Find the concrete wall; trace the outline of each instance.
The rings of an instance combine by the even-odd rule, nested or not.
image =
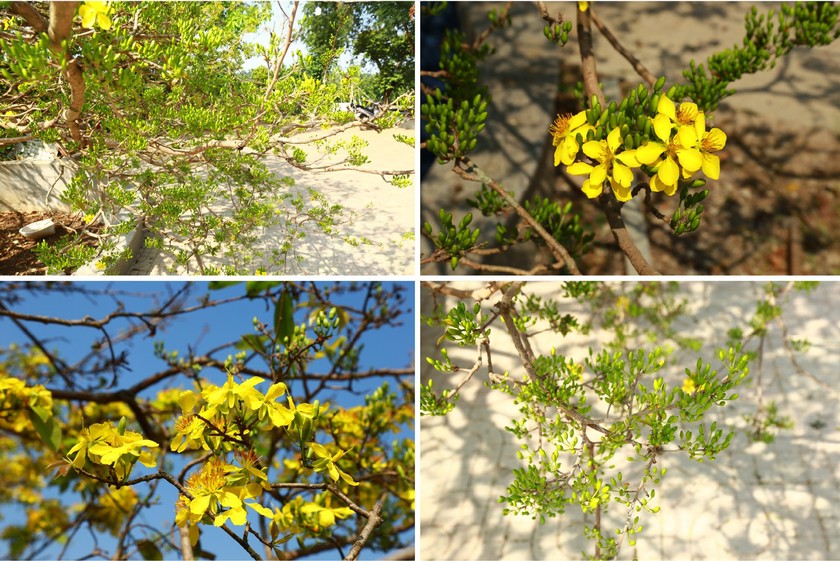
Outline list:
[[[70,207],[60,200],[60,196],[72,179],[72,172],[69,166],[64,165],[62,170],[61,160],[56,159],[50,162],[22,160],[18,161],[0,162],[0,212],[26,212],[50,210],[55,211],[68,211]]]

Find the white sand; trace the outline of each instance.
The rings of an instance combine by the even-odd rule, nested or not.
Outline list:
[[[251,273],[261,267],[271,274],[309,275],[410,275],[414,273],[415,243],[413,236],[415,229],[415,185],[401,189],[389,183],[381,175],[359,171],[314,172],[297,169],[278,157],[270,157],[264,163],[280,177],[289,176],[295,179],[294,192],[306,194],[309,186],[325,196],[329,204],[340,204],[344,209],[335,233],[331,237],[310,224],[304,224],[305,238],[296,243],[295,255],[303,259],[300,263],[294,257],[288,260],[285,269],[279,270],[269,262],[271,250],[278,246],[282,230],[278,227],[266,230],[255,250],[264,251],[266,256],[249,267]],[[394,139],[395,134],[414,135],[412,123],[409,128],[398,128],[381,131],[355,128],[338,133],[329,140],[349,140],[354,134],[369,144],[362,152],[371,160],[358,168],[381,171],[414,170],[414,149]],[[145,250],[129,274],[138,275],[198,275],[198,267],[193,263],[188,270],[174,267],[174,259],[170,253]],[[311,144],[302,147],[308,152],[307,165],[318,167],[335,162],[338,157],[320,152]],[[232,264],[232,260],[221,257],[202,257],[204,265],[222,268]],[[356,240],[369,239],[373,244],[353,245],[342,240],[346,237]],[[224,205],[219,205],[213,212],[226,212]]]

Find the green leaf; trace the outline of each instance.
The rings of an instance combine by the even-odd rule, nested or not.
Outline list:
[[[287,336],[290,340],[294,333],[295,326],[293,314],[294,312],[294,302],[289,290],[285,289],[282,294],[279,302],[275,309],[274,322],[274,327],[276,340],[282,342]]]
[[[208,283],[208,289],[213,290],[218,290],[233,286],[241,283],[241,281],[212,281]]]
[[[250,298],[256,297],[270,289],[281,284],[281,281],[251,281],[246,283],[246,295]]]
[[[242,336],[240,341],[236,343],[235,347],[240,350],[247,350],[245,351],[256,350],[260,351],[264,350],[268,339],[265,335],[247,334]]]
[[[137,542],[137,546],[138,550],[144,559],[152,561],[162,561],[163,557],[162,553],[155,543],[150,540],[142,540]]]
[[[56,422],[51,412],[41,407],[34,406],[29,409],[29,417],[41,439],[47,444],[52,451],[57,451],[61,441],[62,435],[60,426]]]

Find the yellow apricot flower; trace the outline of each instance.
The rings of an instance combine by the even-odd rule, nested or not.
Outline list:
[[[666,127],[658,126],[654,118],[654,133],[660,138],[661,142],[652,140],[645,143],[636,150],[636,158],[641,164],[652,165],[658,164],[656,174],[650,179],[651,190],[655,192],[663,191],[669,196],[675,194],[680,176],[687,178],[701,168],[702,159],[694,147],[697,143],[697,138],[693,128],[688,126],[681,127],[675,136],[671,136],[672,131],[670,124]]]
[[[726,143],[727,137],[725,133],[719,128],[713,128],[709,131],[705,131],[705,117],[701,111],[695,123],[695,129],[697,141],[696,146],[702,161],[701,165],[703,173],[711,179],[718,180],[720,175],[720,161],[718,156],[713,153],[723,149]]]
[[[340,478],[350,485],[355,486],[360,485],[350,475],[338,468],[337,461],[349,451],[340,450],[339,452],[333,455],[323,446],[311,441],[308,445],[318,458],[313,464],[313,469],[319,472],[323,471],[327,472],[334,482]]]
[[[697,387],[695,382],[690,378],[686,378],[683,383],[682,389],[685,393],[693,395],[698,391],[704,390],[707,385],[703,384]]]
[[[680,127],[694,124],[698,116],[702,114],[695,103],[691,102],[682,102],[678,106],[665,95],[662,95],[657,106],[657,115],[653,122],[655,127],[658,122],[660,127],[666,125],[670,128],[671,124]],[[665,117],[669,120],[664,121]]]
[[[617,154],[618,149],[622,146],[620,133],[620,129],[616,127],[608,135],[606,140],[586,142],[583,146],[583,152],[600,164],[596,166],[583,162],[576,162],[568,167],[568,173],[575,175],[590,175],[581,188],[588,198],[595,198],[601,194],[604,182],[608,180],[615,196],[620,201],[625,202],[631,199],[631,187],[633,179],[632,167],[639,167],[639,163],[636,157],[635,150],[626,150]]]
[[[337,519],[343,519],[352,515],[353,511],[348,507],[332,507],[331,502],[332,494],[317,496],[315,502],[305,504],[300,508],[300,512],[304,514],[313,514],[317,515],[318,523],[321,528],[325,528],[334,525]],[[321,502],[325,504],[317,504]]]
[[[109,30],[111,26],[111,20],[107,15],[111,9],[108,2],[88,0],[81,4],[79,8],[79,14],[82,19],[82,24],[83,28],[92,29],[95,21],[102,30]]]
[[[553,137],[553,146],[556,146],[554,157],[554,165],[557,166],[561,163],[568,166],[573,163],[580,150],[580,146],[577,140],[577,135],[581,134],[581,138],[585,138],[589,130],[595,130],[588,123],[584,112],[580,112],[575,115],[568,114],[558,115],[549,127],[549,131]]]

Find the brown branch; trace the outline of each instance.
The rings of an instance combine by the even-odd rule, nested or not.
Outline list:
[[[555,258],[562,262],[572,274],[581,275],[580,271],[567,249],[563,246],[540,225],[506,190],[487,175],[467,157],[457,158],[453,171],[462,178],[472,181],[478,181],[489,186],[506,200],[506,201],[528,225],[536,231],[548,246]]]
[[[631,264],[638,273],[644,275],[657,275],[661,274],[654,267],[649,264],[631,239],[621,216],[619,202],[613,198],[611,192],[603,195],[598,199],[602,210],[609,224],[614,237],[620,248],[631,262]]]
[[[72,32],[73,19],[79,2],[50,2],[50,19],[47,31],[50,41],[50,49],[59,61],[64,62],[64,76],[70,88],[70,102],[63,115],[72,138],[83,148],[84,141],[78,122],[84,104],[85,84],[79,57],[71,59],[69,49]]]
[[[558,16],[556,18],[550,15],[547,7],[545,2],[539,0],[536,4],[541,17],[545,21],[550,25],[561,24],[564,22],[564,18],[562,12],[558,12]]]
[[[527,373],[529,379],[533,381],[537,379],[534,365],[536,358],[529,341],[527,333],[519,331],[514,321],[513,317],[517,315],[513,301],[514,298],[518,295],[525,283],[521,281],[518,281],[513,283],[504,290],[504,296],[495,306],[510,336],[519,357]]]
[[[367,522],[360,533],[358,538],[345,558],[345,561],[355,561],[358,557],[366,543],[375,529],[383,522],[381,515],[381,509],[382,507],[380,503],[376,503],[373,508],[369,513]]]
[[[592,45],[591,20],[590,10],[582,11],[578,6],[577,17],[577,29],[579,46],[581,57],[581,70],[583,79],[583,83],[587,97],[587,103],[594,94],[603,108],[607,106],[605,96],[599,85],[596,63]]]
[[[48,27],[48,22],[29,2],[21,1],[11,2],[10,9],[12,13],[21,17],[25,20],[27,24],[31,26],[36,34],[39,34],[47,31]]]
[[[610,43],[615,49],[619,53],[631,64],[636,72],[653,88],[657,79],[637,58],[620,44],[617,39],[593,10],[590,4],[591,20],[594,23],[601,33]]]

